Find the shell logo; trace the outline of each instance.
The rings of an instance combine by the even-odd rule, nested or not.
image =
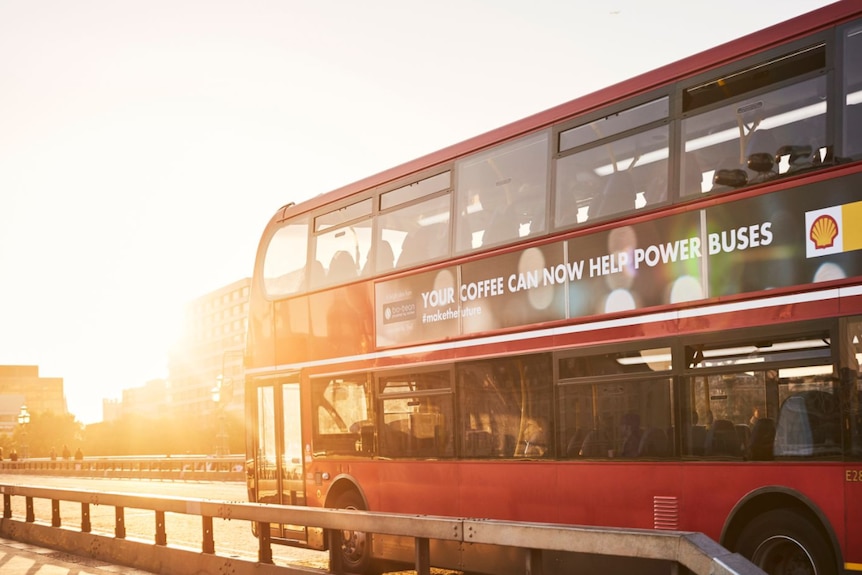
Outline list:
[[[815,258],[853,251],[862,250],[862,227],[856,224],[862,220],[862,200],[805,212],[805,229],[808,235],[805,242],[806,258]]]
[[[837,221],[831,215],[825,214],[817,218],[810,227],[809,237],[814,244],[815,248],[820,249],[829,248],[833,247],[835,239],[838,235],[839,230]]]

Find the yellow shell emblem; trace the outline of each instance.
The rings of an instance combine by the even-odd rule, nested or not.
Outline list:
[[[816,248],[820,249],[832,247],[838,234],[838,225],[835,219],[828,215],[822,215],[814,221],[811,227],[809,236]]]

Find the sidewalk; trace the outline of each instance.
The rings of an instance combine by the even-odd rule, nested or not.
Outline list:
[[[6,539],[0,538],[0,573],[6,575],[152,575],[147,572],[126,567],[109,564],[98,560],[80,557],[57,551],[33,546],[28,544]]]

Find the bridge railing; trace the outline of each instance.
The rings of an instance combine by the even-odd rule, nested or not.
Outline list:
[[[671,574],[722,575],[765,575],[762,571],[737,554],[732,554],[701,533],[685,532],[599,528],[341,510],[247,503],[234,503],[184,498],[161,498],[137,495],[0,484],[3,501],[3,518],[0,522],[0,536],[116,564],[168,575],[197,575],[209,573],[231,573],[235,575],[277,575],[321,572],[317,569],[273,564],[269,524],[306,525],[325,529],[331,548],[338,550],[344,530],[405,536],[415,540],[415,568],[418,575],[429,575],[433,558],[429,552],[431,540],[455,542],[461,544],[486,544],[527,550],[523,573],[542,575],[542,554],[548,552],[567,552],[664,561]],[[259,532],[257,561],[216,554],[214,519],[249,522]],[[165,513],[200,517],[201,524],[201,548],[193,549],[169,545],[165,524]],[[126,537],[125,509],[145,510],[153,513],[154,538],[151,542]],[[114,533],[97,533],[92,530],[91,509],[95,506],[114,507]],[[60,505],[80,505],[80,525],[63,525]],[[50,501],[50,517],[36,517],[36,509],[48,508],[33,502],[42,499]],[[13,501],[24,498],[24,516],[15,516]],[[331,556],[330,573],[341,573],[337,552]]]
[[[23,474],[74,477],[124,479],[143,479],[167,481],[198,481],[202,480],[221,481],[245,481],[244,459],[243,455],[214,456],[196,455],[179,456],[88,457],[79,460],[71,459],[30,458],[22,460],[0,460],[0,474]]]

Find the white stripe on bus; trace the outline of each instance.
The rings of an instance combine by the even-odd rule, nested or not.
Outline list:
[[[853,286],[728,303],[708,305],[701,307],[607,320],[512,333],[455,341],[418,345],[404,348],[390,349],[364,354],[267,367],[249,369],[245,372],[252,375],[346,363],[363,360],[370,360],[416,354],[422,354],[451,349],[459,349],[538,338],[551,337],[635,325],[672,321],[725,314],[779,306],[845,298],[862,295],[862,285]]]

